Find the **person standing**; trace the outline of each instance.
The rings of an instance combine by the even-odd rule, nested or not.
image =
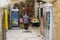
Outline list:
[[[27,30],[28,30],[30,20],[29,16],[25,13],[24,17],[23,15],[23,19],[24,23],[23,21],[24,25],[24,29]]]

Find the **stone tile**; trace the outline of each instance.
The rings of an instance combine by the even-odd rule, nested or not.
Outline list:
[[[29,40],[33,40],[34,39],[35,40],[34,38],[35,38],[37,39],[36,40],[40,40],[36,38],[38,38],[39,38],[36,33],[37,32],[27,33],[22,32],[27,30],[22,29],[18,30],[10,30],[6,32],[6,34],[7,40],[26,40],[26,38],[32,38],[32,39],[27,39]],[[40,37],[41,39],[43,38],[41,37]]]
[[[43,39],[39,38],[35,37],[37,38],[28,38],[25,40],[41,40]]]

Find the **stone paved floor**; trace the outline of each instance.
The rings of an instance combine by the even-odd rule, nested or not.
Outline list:
[[[7,40],[43,40],[41,35],[39,36],[38,37],[39,34],[36,28],[36,32],[35,29],[31,28],[32,29],[28,30],[32,32],[23,32],[27,30],[22,29],[14,30],[10,30],[6,32],[6,34]]]

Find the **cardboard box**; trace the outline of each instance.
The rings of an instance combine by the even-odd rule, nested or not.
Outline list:
[[[20,24],[20,29],[24,29],[24,24]]]

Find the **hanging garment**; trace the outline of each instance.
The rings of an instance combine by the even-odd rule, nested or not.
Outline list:
[[[23,23],[23,18],[20,18],[20,23]]]
[[[7,9],[3,9],[4,11],[4,28],[7,32],[8,28],[8,13]]]
[[[30,12],[30,7],[31,6],[27,5],[26,10],[27,14],[28,13]]]

